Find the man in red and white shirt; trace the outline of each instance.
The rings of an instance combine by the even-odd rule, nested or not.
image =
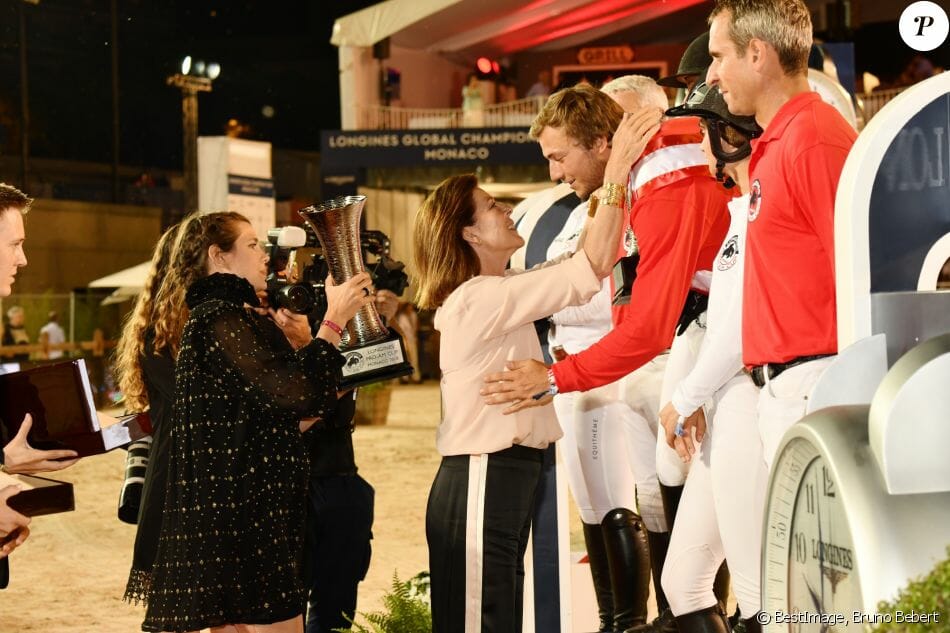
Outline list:
[[[626,206],[629,211],[626,233],[621,248],[637,246],[639,257],[629,305],[614,309],[614,329],[590,347],[553,364],[550,369],[541,362],[529,360],[508,362],[509,371],[486,376],[484,394],[488,403],[520,402],[506,410],[510,412],[531,405],[542,392],[562,393],[588,390],[614,382],[646,365],[669,349],[697,272],[710,269],[729,224],[727,202],[731,196],[710,176],[700,144],[702,140],[698,118],[665,120],[629,173],[621,176],[596,170],[590,161],[575,166],[572,157],[582,145],[567,134],[557,120],[533,130],[549,163],[552,180],[568,182],[583,200],[593,192],[602,179],[605,188],[619,185],[627,191]],[[670,450],[679,481],[664,483],[681,488],[686,473],[681,472],[679,458]],[[676,512],[667,506],[669,516]]]
[[[710,18],[710,52],[714,60],[706,78],[710,84],[719,86],[732,114],[753,115],[765,133],[755,142],[750,161],[750,202],[742,319],[743,361],[761,391],[758,409],[764,459],[770,467],[785,431],[804,415],[808,394],[837,351],[834,251],[834,205],[839,176],[857,134],[841,115],[810,89],[807,77],[807,62],[812,40],[810,13],[802,0],[777,3],[772,0],[718,0]]]
[[[613,382],[641,366],[669,348],[685,301],[697,272],[710,269],[729,223],[726,204],[731,196],[710,175],[700,148],[701,136],[697,118],[685,117],[665,121],[631,171],[628,227],[626,239],[635,236],[640,258],[629,305],[615,308],[615,328],[595,345],[550,366],[558,392],[582,391]],[[510,361],[510,371],[487,376],[484,392],[489,403],[497,404],[531,399],[533,395],[549,389],[548,368],[536,361]],[[686,152],[670,158],[670,149],[681,150],[681,146],[698,151],[695,157]]]

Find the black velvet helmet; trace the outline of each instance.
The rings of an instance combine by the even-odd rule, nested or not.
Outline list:
[[[734,128],[749,139],[755,138],[762,134],[762,130],[753,116],[743,116],[735,115],[730,112],[723,96],[717,86],[710,86],[704,82],[700,82],[694,88],[683,103],[667,110],[665,115],[673,117],[693,116],[720,121]]]
[[[709,32],[706,31],[694,39],[687,48],[680,61],[676,74],[660,78],[656,83],[662,86],[674,88],[686,88],[690,77],[698,76],[701,80],[705,78],[706,69],[713,62],[708,50],[709,44]]]
[[[666,111],[666,115],[672,117],[695,116],[706,120],[706,132],[709,137],[711,149],[717,160],[717,178],[725,182],[723,167],[725,163],[736,162],[748,157],[751,152],[751,140],[761,135],[763,130],[756,122],[754,116],[743,116],[735,115],[730,112],[718,86],[710,86],[704,82],[699,82],[694,88],[683,103]],[[727,150],[722,146],[723,139],[735,149]]]

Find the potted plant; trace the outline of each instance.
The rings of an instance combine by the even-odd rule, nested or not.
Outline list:
[[[367,624],[359,624],[352,620],[350,628],[333,630],[337,633],[431,633],[432,627],[428,572],[422,572],[404,583],[394,572],[391,589],[383,598],[385,610],[359,614]]]
[[[353,422],[358,425],[384,425],[387,420],[394,380],[389,380],[369,384],[359,388],[356,400],[356,409]]]

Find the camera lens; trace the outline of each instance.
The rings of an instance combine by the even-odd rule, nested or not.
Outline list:
[[[279,307],[284,308],[298,314],[308,314],[313,309],[315,302],[312,289],[307,284],[289,284],[280,288],[276,294],[276,302]]]
[[[133,525],[137,522],[152,440],[152,436],[146,436],[141,439],[132,443],[127,447],[126,472],[121,491],[118,512],[118,516],[121,521]]]

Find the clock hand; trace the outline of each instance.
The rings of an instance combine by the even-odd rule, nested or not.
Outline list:
[[[821,613],[822,606],[821,602],[817,593],[813,588],[810,583],[806,574],[802,573],[805,580],[806,587],[809,593],[813,603],[816,609]]]
[[[816,591],[812,587],[808,580],[807,575],[803,574],[807,590],[818,613],[823,614],[823,608],[822,603]],[[820,633],[825,633],[829,630],[830,624],[826,622],[821,625]]]
[[[824,555],[822,525],[820,507],[821,505],[817,498],[815,504],[817,513],[819,542],[818,545],[818,554],[820,577],[821,604],[824,605],[825,600],[824,591]],[[816,484],[816,497],[819,489],[817,479],[817,469],[815,474]]]

